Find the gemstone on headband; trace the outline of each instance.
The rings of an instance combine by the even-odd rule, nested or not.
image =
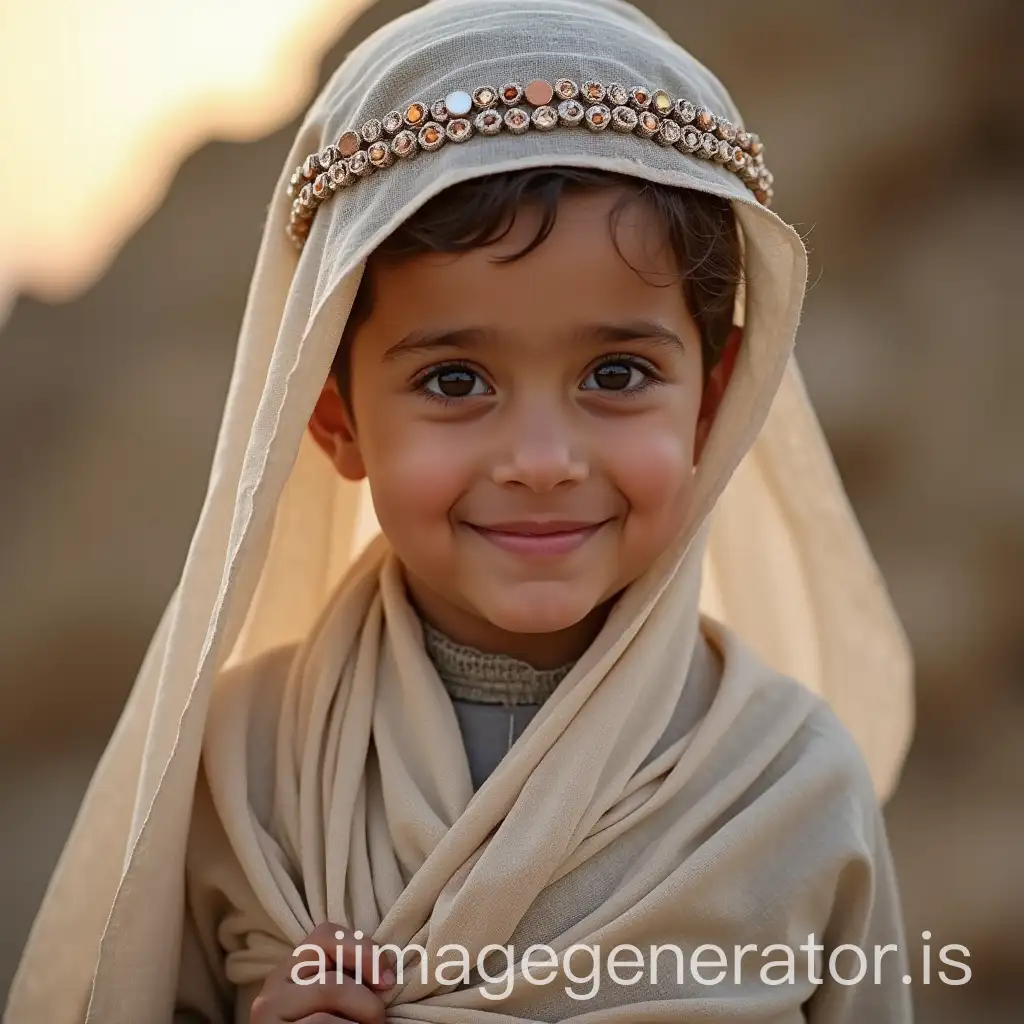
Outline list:
[[[664,146],[674,146],[680,141],[682,130],[676,122],[666,118],[662,120],[655,138],[658,143]]]
[[[497,93],[495,89],[485,86],[477,89],[473,94],[473,103],[479,109],[486,109],[495,105],[497,101]]]
[[[405,129],[398,133],[393,140],[391,148],[395,155],[407,159],[415,157],[418,151],[417,146],[417,142],[415,134],[409,130]]]
[[[692,125],[696,117],[696,106],[692,101],[684,99],[680,99],[675,102],[672,117],[682,126]]]
[[[426,107],[422,103],[416,102],[409,105],[406,110],[404,116],[404,123],[410,127],[417,127],[421,125],[427,115]]]
[[[375,142],[381,139],[383,134],[382,122],[374,117],[364,123],[361,128],[360,133],[363,140],[368,144]]]
[[[587,80],[581,90],[572,79],[560,78],[554,83],[534,78],[524,86],[509,81],[498,90],[485,85],[472,92],[457,90],[429,105],[413,101],[403,111],[391,110],[380,120],[372,118],[306,158],[291,175],[285,188],[291,205],[287,236],[302,249],[318,207],[336,192],[395,163],[396,157],[411,161],[424,151],[436,151],[448,141],[463,143],[474,135],[526,134],[531,127],[546,133],[558,127],[573,128],[583,124],[597,134],[611,126],[616,132],[629,133],[690,156],[718,163],[724,170],[734,173],[762,205],[772,204],[774,179],[766,167],[760,137],[688,99],[674,99],[665,91],[638,86],[629,90],[619,84]]]
[[[370,161],[366,151],[361,150],[348,159],[349,167],[351,172],[360,177],[366,177],[373,173],[375,169],[374,165]]]
[[[631,91],[630,98],[630,102],[633,107],[639,111],[647,110],[650,105],[651,99],[649,91],[642,87],[636,87]]]
[[[339,152],[342,157],[350,157],[361,148],[361,138],[359,134],[353,130],[345,131],[339,138],[337,145]]]
[[[504,123],[500,114],[493,110],[489,109],[481,112],[475,118],[474,125],[477,131],[486,136],[492,136],[500,133]]]
[[[469,120],[460,117],[450,120],[446,127],[446,134],[449,140],[456,143],[463,142],[470,138],[473,133],[473,126]]]
[[[318,159],[322,170],[327,171],[335,161],[341,157],[336,147],[329,145],[322,150],[318,155]]]
[[[328,173],[331,185],[336,190],[346,187],[352,183],[353,178],[349,170],[347,162],[343,160],[340,160],[332,165]],[[382,146],[387,151],[387,146],[382,143],[377,143],[376,146]],[[370,157],[372,159],[372,146]]]
[[[614,107],[625,106],[629,103],[629,91],[622,85],[618,83],[613,83],[608,86],[606,91],[608,103]]]
[[[549,131],[558,125],[558,114],[556,109],[549,105],[541,105],[534,110],[531,116],[531,120],[534,126],[539,130],[544,131]]]
[[[630,107],[623,105],[617,105],[612,111],[612,128],[623,133],[630,133],[636,130],[638,121],[637,113]]]
[[[721,140],[731,143],[735,141],[737,132],[735,127],[732,122],[724,118],[718,118],[716,128],[716,133]]]
[[[598,132],[606,130],[611,120],[611,112],[609,108],[603,104],[594,104],[587,109],[585,116],[586,125],[592,130]]]
[[[716,126],[716,119],[713,113],[705,107],[698,107],[696,111],[696,115],[694,123],[699,130],[706,133],[713,131]]]
[[[462,91],[453,91],[447,95],[444,101],[444,105],[451,116],[456,117],[463,117],[469,114],[473,108],[473,98],[468,92]]]
[[[673,102],[668,93],[663,90],[658,90],[653,93],[651,101],[654,111],[663,117],[668,115],[672,110],[673,106]]]
[[[390,147],[386,141],[378,141],[370,145],[367,151],[367,155],[371,163],[378,168],[385,168],[392,164],[394,157]]]
[[[582,121],[585,115],[585,109],[581,103],[576,99],[568,99],[559,104],[558,111],[559,120],[561,124],[567,127],[573,127],[579,125]]]
[[[656,135],[660,127],[660,120],[655,114],[648,110],[644,110],[639,113],[637,120],[636,132],[643,138],[650,139]]]
[[[576,99],[579,94],[579,89],[575,82],[571,80],[562,78],[556,81],[554,88],[555,95],[560,101],[564,101]]]
[[[530,124],[530,116],[524,109],[517,107],[513,107],[506,112],[504,119],[506,127],[514,134],[522,134],[529,130]]]
[[[536,79],[529,82],[524,89],[524,95],[527,101],[535,107],[540,107],[550,105],[554,97],[555,93],[550,83],[541,79]]]
[[[440,148],[445,142],[447,137],[443,128],[437,122],[427,122],[420,131],[418,137],[419,145],[426,151],[430,152]]]
[[[682,129],[681,138],[677,146],[682,151],[688,154],[693,154],[700,148],[701,142],[701,134],[693,125],[688,125]]]

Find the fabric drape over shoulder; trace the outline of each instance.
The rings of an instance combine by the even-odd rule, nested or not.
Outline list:
[[[893,789],[910,733],[910,659],[904,636],[841,485],[792,355],[806,279],[806,255],[798,235],[723,168],[625,133],[566,130],[473,138],[372,176],[322,205],[301,255],[287,237],[289,176],[302,160],[373,116],[479,85],[567,77],[666,89],[743,123],[729,95],[714,76],[642,14],[617,0],[437,0],[384,27],[355,49],[313,103],[276,183],[247,304],[208,489],[181,576],[83,805],[35,925],[8,1003],[7,1024],[136,1024],[171,1020],[183,921],[220,931],[223,979],[240,987],[256,980],[319,920],[340,919],[382,941],[483,945],[527,933],[562,948],[574,941],[669,942],[724,930],[739,941],[756,919],[781,942],[819,919],[798,879],[829,890],[852,861],[877,854],[869,803]],[[727,197],[735,208],[745,246],[744,343],[697,473],[693,512],[672,549],[621,597],[603,631],[482,788],[473,795],[450,705],[427,660],[391,554],[376,527],[367,489],[341,480],[305,431],[352,306],[367,255],[422,204],[457,182],[509,169],[567,165],[602,169]],[[413,978],[395,992],[388,1017],[422,1021],[564,1019],[545,988],[518,985],[504,1004]],[[701,628],[724,659],[720,689],[702,719],[652,761],[643,764],[677,706]],[[699,1019],[722,1008],[656,990],[609,1000],[596,1020]],[[580,916],[555,914],[550,892],[581,882],[598,902]],[[856,896],[843,934],[867,937],[873,925]],[[208,857],[186,902],[185,864],[205,848]],[[422,722],[454,743],[422,743]],[[837,810],[852,799],[866,824]],[[729,999],[764,999],[744,989]],[[701,875],[711,862],[728,874]]]

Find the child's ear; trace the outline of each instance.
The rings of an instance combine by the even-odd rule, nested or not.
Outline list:
[[[317,444],[326,454],[341,476],[352,481],[363,480],[366,475],[352,419],[339,390],[336,378],[332,374],[324,385],[308,424],[310,433]]]
[[[698,463],[732,375],[742,340],[743,332],[742,327],[734,326],[731,330],[718,360],[709,375],[703,391],[702,402],[697,424],[694,455],[694,466]]]

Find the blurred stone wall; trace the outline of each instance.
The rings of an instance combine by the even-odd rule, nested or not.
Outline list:
[[[800,360],[845,481],[914,644],[918,665],[918,731],[901,787],[886,810],[913,944],[927,928],[935,944],[967,944],[975,977],[963,988],[918,987],[918,1020],[936,1024],[1024,1020],[1024,985],[1018,976],[1024,932],[1024,825],[1020,780],[1024,762],[1024,638],[1018,586],[1024,553],[1024,416],[1018,392],[1024,369],[1019,310],[1024,108],[1022,8],[1013,0],[866,2],[651,0],[640,4],[725,80],[749,122],[765,138],[777,182],[777,210],[806,234],[815,276],[799,341]],[[185,162],[163,206],[127,245],[106,277],[80,300],[56,308],[20,301],[0,335],[0,905],[0,994],[5,991],[49,873],[185,554],[203,494],[242,309],[267,202],[295,126],[251,145],[210,145]],[[352,29],[356,39],[414,2],[382,2]],[[332,70],[349,46],[343,40],[324,65]]]

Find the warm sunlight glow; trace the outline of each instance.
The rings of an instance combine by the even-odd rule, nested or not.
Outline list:
[[[127,235],[157,207],[182,159],[211,138],[248,140],[276,129],[309,102],[324,52],[370,0],[57,0],[0,0],[0,322],[7,302],[20,290],[51,300],[70,298],[100,276]]]

